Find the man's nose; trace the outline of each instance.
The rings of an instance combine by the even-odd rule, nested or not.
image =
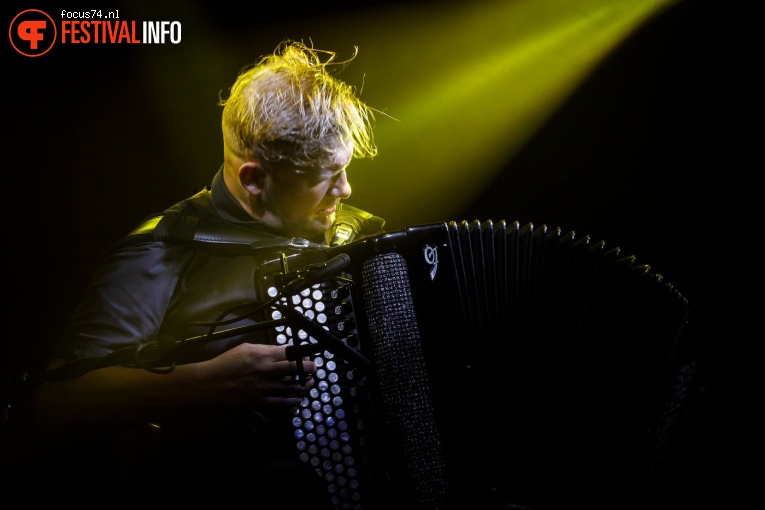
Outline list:
[[[342,199],[347,199],[351,194],[352,190],[347,178],[347,174],[345,170],[339,173],[333,184],[332,189],[332,194]]]

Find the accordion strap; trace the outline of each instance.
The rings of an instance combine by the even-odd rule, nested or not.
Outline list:
[[[286,238],[261,231],[257,231],[232,223],[212,218],[202,218],[185,210],[168,212],[150,217],[116,244],[116,247],[149,241],[214,244],[229,246],[240,246],[255,250],[278,247],[299,249],[310,248],[323,248],[327,246],[298,237]],[[385,222],[382,218],[346,204],[338,204],[337,218],[328,238],[331,246],[338,246],[349,243],[357,239],[381,233]]]
[[[207,218],[202,218],[181,212],[177,213],[167,213],[150,218],[127,236],[150,234],[153,240],[169,242],[195,242],[221,244],[245,245],[256,249],[269,247],[284,246],[303,248],[319,245],[302,238],[286,238],[259,231],[254,231],[229,222]]]
[[[168,212],[150,217],[122,239],[113,245],[110,251],[142,242],[159,241],[173,243],[215,245],[229,249],[239,247],[248,250],[257,250],[278,247],[289,249],[319,248],[324,246],[299,237],[287,238],[278,236],[264,232],[252,230],[229,222],[208,218],[202,218],[182,211],[177,212]]]

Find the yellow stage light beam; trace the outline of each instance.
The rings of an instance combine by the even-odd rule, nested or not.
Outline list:
[[[450,220],[479,196],[506,163],[566,100],[606,56],[639,27],[675,2],[671,0],[516,0],[402,7],[396,10],[368,12],[358,18],[356,30],[344,29],[341,38],[324,32],[315,38],[316,45],[342,48],[352,41],[359,46],[359,61],[349,66],[346,78],[353,72],[365,73],[351,80],[357,83],[367,82],[361,96],[373,106],[378,106],[396,121],[378,115],[376,134],[380,152],[373,162],[361,161],[352,163],[353,201],[387,218],[389,229],[426,222]]]

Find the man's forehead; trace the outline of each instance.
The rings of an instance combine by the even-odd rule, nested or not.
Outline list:
[[[330,154],[328,158],[328,165],[336,167],[344,167],[348,165],[352,157],[352,149],[351,149],[344,145],[341,145]]]
[[[346,167],[350,162],[352,158],[352,151],[345,147],[341,147],[336,150],[332,151],[313,161],[307,162],[301,165],[297,165],[297,169],[305,171],[340,170]]]

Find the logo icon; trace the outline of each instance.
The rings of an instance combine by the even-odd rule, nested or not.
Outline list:
[[[57,38],[57,31],[56,26],[52,18],[46,13],[42,11],[34,9],[30,9],[20,12],[12,21],[9,28],[9,35],[10,41],[15,50],[22,55],[29,57],[37,57],[43,55],[49,51],[55,43]]]
[[[435,278],[438,266],[438,252],[436,246],[425,245],[423,249],[423,255],[426,263],[429,267],[429,274],[432,282]]]

